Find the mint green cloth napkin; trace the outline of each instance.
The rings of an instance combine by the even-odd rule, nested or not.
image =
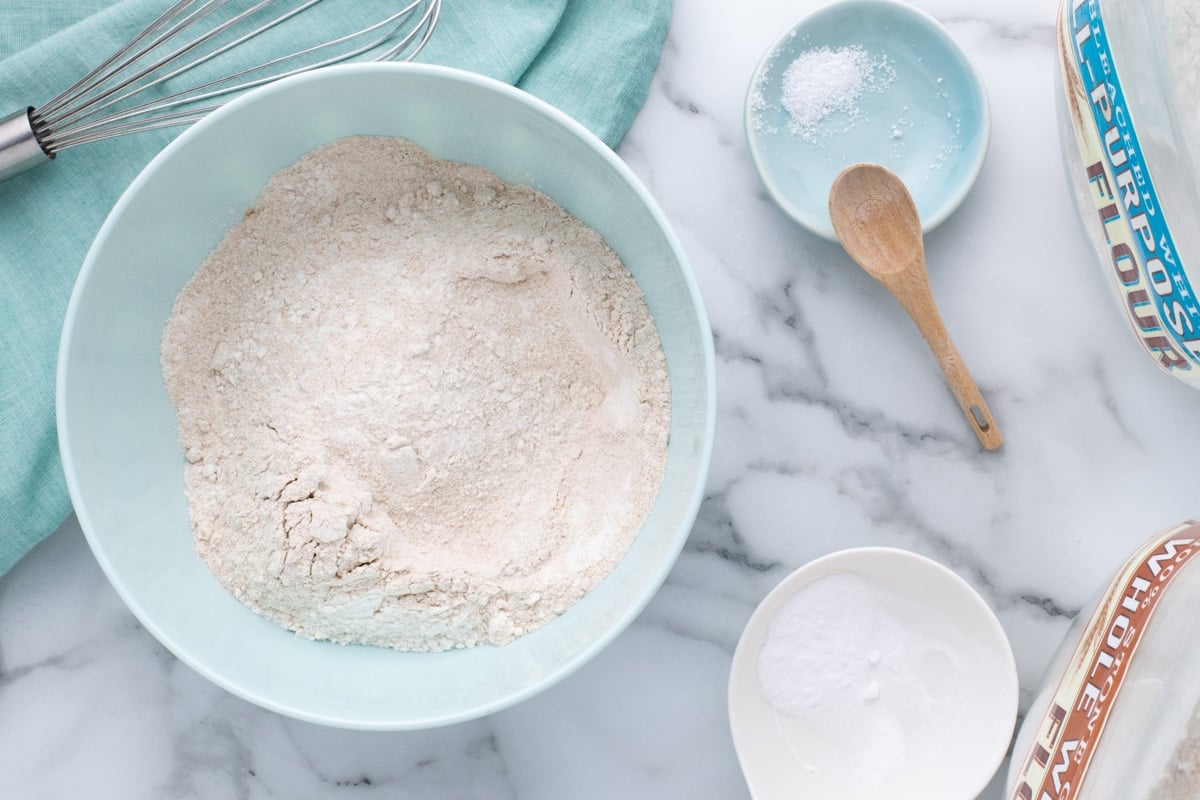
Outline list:
[[[115,201],[136,174],[179,130],[148,133],[67,150],[52,162],[0,185],[0,574],[64,521],[71,510],[57,448],[54,411],[54,374],[60,331],[71,288],[91,241]],[[419,60],[473,70],[519,86],[568,112],[612,146],[621,139],[645,98],[669,22],[672,0],[444,0],[442,20]],[[47,101],[104,58],[168,5],[167,0],[3,0],[0,4],[0,116]],[[331,15],[355,14],[375,20],[401,4],[396,0],[360,0],[354,3],[321,3],[308,11],[302,22],[316,30],[338,30]]]

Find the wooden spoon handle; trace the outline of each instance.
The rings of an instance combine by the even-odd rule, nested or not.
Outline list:
[[[953,343],[948,336],[936,343],[923,332],[948,384],[981,444],[986,450],[994,450],[1002,445],[1003,437],[979,389]],[[945,334],[944,325],[941,329]]]
[[[903,280],[888,281],[888,286],[917,326],[941,369],[947,383],[957,400],[972,429],[985,449],[992,450],[1002,446],[1003,437],[978,387],[961,357],[946,328],[930,292],[927,281]]]

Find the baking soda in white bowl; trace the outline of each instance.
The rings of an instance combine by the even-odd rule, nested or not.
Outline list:
[[[1005,753],[1016,714],[1017,684],[1011,648],[992,612],[963,580],[935,562],[902,550],[867,548],[839,552],[810,563],[784,580],[760,605],[740,641],[730,678],[730,713],[736,748],[753,795],[761,800],[777,797],[898,798],[914,797],[973,798],[985,786]]]

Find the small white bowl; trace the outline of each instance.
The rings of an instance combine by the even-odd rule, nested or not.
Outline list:
[[[1011,647],[996,616],[970,585],[946,567],[909,551],[887,548],[861,548],[836,552],[810,562],[785,578],[757,607],[740,639],[731,668],[728,703],[735,749],[755,800],[805,797],[856,800],[937,798],[941,800],[972,800],[984,789],[1005,757],[1015,724],[1019,685]],[[777,686],[764,686],[759,657],[768,642],[789,641],[788,651],[800,654],[795,663],[804,665],[803,682],[788,686],[795,708],[783,712]],[[804,617],[790,616],[812,595],[797,595],[823,579],[835,579],[844,601],[824,615],[810,604]],[[778,680],[780,666],[793,663],[773,650],[768,683]],[[799,631],[812,634],[801,647],[790,647]],[[948,702],[956,692],[962,696],[958,706]],[[908,641],[896,631],[915,632]],[[772,631],[775,619],[787,620]]]

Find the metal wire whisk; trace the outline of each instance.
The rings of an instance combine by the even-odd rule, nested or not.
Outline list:
[[[19,111],[0,121],[0,182],[52,159],[64,149],[109,138],[195,122],[241,91],[298,73],[349,60],[412,60],[427,43],[439,18],[442,0],[400,0],[406,5],[377,22],[248,66],[224,63],[235,60],[240,46],[258,37],[289,36],[288,22],[324,0],[181,0],[173,4],[123,46],[69,88],[45,104]],[[211,61],[220,69],[235,69],[231,74],[205,78],[201,69],[195,76],[186,74]]]

